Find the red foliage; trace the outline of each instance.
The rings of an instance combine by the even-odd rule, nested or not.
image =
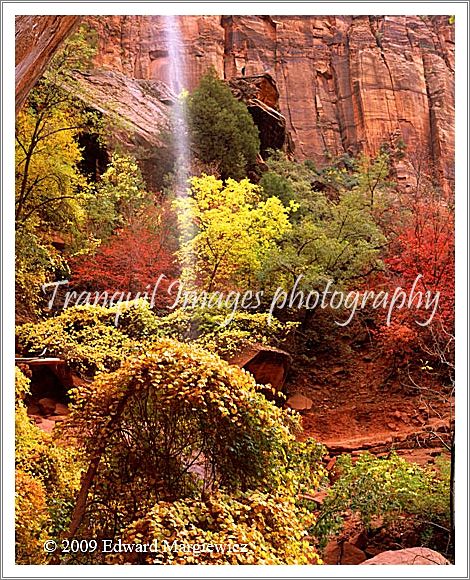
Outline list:
[[[413,203],[410,221],[399,234],[394,245],[394,255],[385,260],[393,277],[403,288],[410,288],[418,276],[422,275],[417,286],[417,290],[436,292],[440,292],[438,309],[436,313],[435,322],[444,325],[449,333],[453,331],[455,292],[454,253],[455,249],[454,234],[454,214],[452,206],[444,199],[418,199]]]
[[[173,254],[167,247],[167,233],[158,224],[158,220],[149,216],[148,219],[133,218],[121,229],[116,231],[110,239],[100,245],[94,254],[76,257],[72,262],[72,283],[76,286],[92,291],[107,292],[111,295],[115,292],[137,293],[152,292],[153,288],[162,273],[167,277],[159,283],[155,304],[157,307],[166,305],[174,300],[167,293],[167,289],[177,274],[177,268]]]
[[[421,276],[415,285],[415,292],[432,293],[433,298],[439,291],[439,300],[437,310],[429,326],[418,326],[417,321],[423,322],[429,318],[432,308],[420,314],[415,308],[405,308],[394,310],[392,325],[382,325],[378,333],[384,348],[384,352],[397,358],[403,363],[413,360],[418,352],[424,351],[429,355],[443,352],[443,347],[448,353],[454,330],[455,281],[454,268],[454,213],[452,200],[436,195],[417,194],[402,199],[400,226],[389,248],[389,254],[385,261],[388,270],[382,281],[390,293],[399,286],[409,293],[418,277]]]

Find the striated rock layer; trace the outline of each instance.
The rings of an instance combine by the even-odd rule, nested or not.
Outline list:
[[[179,20],[182,39],[182,50],[187,88],[192,89],[209,66],[213,66],[221,77],[227,79],[270,74],[279,89],[279,109],[285,117],[295,145],[296,157],[322,162],[330,156],[362,151],[374,155],[384,142],[407,146],[407,161],[397,164],[397,178],[412,184],[414,167],[423,162],[434,165],[444,186],[451,186],[454,176],[454,30],[447,16],[182,16]],[[164,33],[165,19],[159,16],[88,17],[88,22],[98,30],[97,66],[119,71],[129,77],[168,81],[169,55]]]
[[[21,107],[29,92],[41,76],[54,53],[61,44],[78,24],[81,18],[77,16],[24,16],[16,16],[15,23],[15,73],[16,95],[16,108]]]

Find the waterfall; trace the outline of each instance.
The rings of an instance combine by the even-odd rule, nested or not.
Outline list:
[[[185,87],[185,74],[183,52],[183,46],[178,19],[178,17],[171,15],[167,15],[163,17],[165,22],[165,27],[164,27],[168,53],[169,59],[169,73],[168,84],[178,96]]]
[[[188,132],[188,127],[186,110],[187,84],[185,73],[184,45],[181,34],[179,16],[166,15],[162,17],[164,21],[164,31],[169,61],[167,82],[177,97],[172,112],[172,121],[174,148],[175,153],[174,180],[173,186],[176,200],[188,200],[188,179],[191,167],[191,156]],[[191,211],[188,205],[186,210],[182,210],[180,205],[178,217],[179,230],[178,235],[180,249],[187,242],[195,236],[196,232]],[[195,261],[191,259],[192,264]]]
[[[185,195],[187,184],[187,175],[190,165],[190,154],[188,138],[187,121],[185,107],[184,91],[187,89],[185,74],[184,51],[184,45],[181,37],[179,20],[177,16],[167,14],[164,18],[164,29],[168,53],[169,65],[168,70],[169,72],[167,81],[170,87],[177,97],[174,107],[173,114],[173,126],[176,161],[175,165],[176,181],[176,193],[178,196]]]

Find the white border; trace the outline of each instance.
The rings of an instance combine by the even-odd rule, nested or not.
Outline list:
[[[439,3],[347,2],[326,3],[318,2],[301,3],[297,2],[212,2],[206,3],[78,2],[71,3],[43,2],[3,2],[3,27],[2,32],[3,54],[2,68],[4,88],[2,98],[3,120],[3,157],[2,178],[4,199],[3,240],[4,285],[2,294],[4,321],[3,361],[12,361],[14,354],[14,141],[15,104],[14,99],[14,16],[29,14],[78,14],[82,15],[169,14],[211,15],[216,14],[293,14],[305,15],[382,14],[398,15],[435,14],[454,14],[456,18],[456,149],[458,155],[456,169],[456,313],[456,338],[457,342],[456,373],[457,382],[456,431],[457,462],[456,469],[456,565],[451,567],[435,566],[383,566],[379,569],[374,567],[340,566],[280,566],[276,567],[254,566],[178,566],[158,567],[158,575],[164,577],[313,577],[378,577],[399,577],[405,575],[410,578],[449,577],[467,578],[466,571],[468,545],[467,528],[467,473],[468,451],[466,435],[468,418],[466,373],[467,355],[467,226],[467,109],[467,63],[466,42],[468,37],[466,3],[443,2]],[[2,514],[4,531],[11,531],[4,534],[2,559],[5,574],[11,578],[34,577],[135,577],[154,577],[157,572],[152,566],[20,566],[14,565],[14,480],[13,476],[14,454],[14,373],[13,364],[2,367],[2,378],[4,387],[2,433],[4,457],[4,502]]]

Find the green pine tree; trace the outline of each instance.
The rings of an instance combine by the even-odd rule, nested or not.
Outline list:
[[[248,168],[254,164],[258,153],[260,144],[258,130],[245,104],[237,101],[226,84],[217,78],[215,70],[211,68],[202,78],[198,87],[189,98],[188,107],[189,126],[192,146],[198,157],[204,163],[217,165],[223,178],[241,179],[246,175]]]

